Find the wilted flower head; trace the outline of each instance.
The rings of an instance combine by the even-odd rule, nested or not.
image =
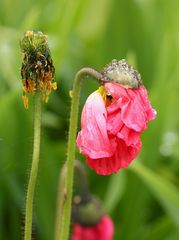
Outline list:
[[[105,84],[89,96],[82,111],[81,124],[81,130],[78,134],[77,140],[77,144],[80,149],[81,153],[85,154],[87,162],[91,168],[95,170],[97,174],[106,175],[115,173],[120,169],[128,166],[132,160],[136,158],[141,148],[142,144],[140,138],[142,131],[146,129],[149,121],[154,119],[156,116],[155,110],[151,107],[145,87],[141,83],[141,79],[137,71],[130,66],[123,60],[118,62],[114,61],[106,67],[103,73],[103,79],[100,81]]]
[[[57,88],[56,82],[54,80],[54,75],[55,71],[52,60],[50,55],[50,51],[48,45],[48,39],[46,34],[45,36],[42,32],[36,31],[27,31],[20,42],[21,50],[22,48],[23,57],[21,70],[21,74],[23,87],[23,99],[25,108],[28,108],[28,100],[27,93],[32,93],[32,94],[36,91],[41,91],[43,99],[46,103],[48,100],[48,96],[52,88],[55,89]]]

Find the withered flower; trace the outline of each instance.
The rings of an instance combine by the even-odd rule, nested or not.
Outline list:
[[[27,93],[33,94],[37,91],[41,92],[43,100],[46,102],[48,101],[48,97],[52,89],[56,90],[57,85],[54,79],[55,71],[50,53],[50,50],[48,46],[48,37],[41,32],[37,31],[26,31],[24,35],[20,42],[20,46],[23,54],[21,73],[23,88],[23,98],[24,106],[27,110],[28,106],[28,98]]]
[[[142,133],[148,126],[148,122],[156,118],[156,112],[152,107],[149,100],[147,91],[142,82],[140,75],[137,71],[124,60],[116,61],[118,60],[113,60],[111,64],[107,65],[102,73],[102,77],[100,81],[103,85],[96,91],[91,94],[87,99],[82,112],[81,123],[81,130],[78,134],[77,139],[77,145],[79,148],[81,153],[85,155],[87,163],[97,174],[106,175],[116,173],[121,169],[127,167],[137,156],[141,150],[142,144],[140,137]]]

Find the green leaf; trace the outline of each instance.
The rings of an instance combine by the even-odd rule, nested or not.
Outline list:
[[[178,226],[179,228],[179,191],[176,187],[176,186],[166,179],[144,166],[140,163],[139,162],[135,162],[129,169],[131,170],[139,176],[149,188],[160,203],[168,214],[169,214],[174,221],[177,227]]]
[[[114,210],[116,206],[119,202],[123,194],[125,188],[125,184],[126,176],[124,175],[125,173],[121,171],[120,173],[116,174],[111,176],[109,182],[106,192],[104,203],[104,207],[106,211],[106,212],[110,212],[110,213]]]
[[[145,236],[143,240],[163,240],[167,238],[164,238],[172,233],[170,232],[175,233],[177,230],[175,228],[174,224],[172,220],[172,219],[165,215],[155,221],[150,226],[144,227],[144,236]]]

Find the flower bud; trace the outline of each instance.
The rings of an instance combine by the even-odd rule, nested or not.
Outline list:
[[[86,198],[86,196],[84,197],[81,195],[76,195],[73,200],[72,215],[74,222],[84,226],[89,226],[96,225],[101,219],[104,214],[104,212],[100,202],[97,198],[89,194]]]

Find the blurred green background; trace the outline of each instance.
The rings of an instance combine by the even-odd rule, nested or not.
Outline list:
[[[53,239],[56,204],[58,175],[66,156],[66,146],[68,127],[70,103],[69,91],[72,87],[72,83],[76,72],[83,66],[92,66],[100,70],[114,58],[119,59],[126,58],[139,69],[146,87],[147,87],[152,104],[158,113],[157,119],[149,124],[149,129],[142,134],[143,148],[138,159],[127,169],[121,170],[118,174],[104,177],[97,175],[86,166],[88,172],[91,192],[101,198],[108,214],[112,217],[115,224],[115,240],[179,240],[179,116],[178,112],[179,100],[179,20],[179,2],[175,0],[84,0],[41,0],[37,1],[9,0],[0,0],[0,240],[18,240],[22,237],[24,225],[24,201],[31,162],[33,134],[33,100],[31,96],[29,110],[24,109],[22,99],[22,87],[20,73],[22,55],[19,46],[19,41],[25,31],[34,29],[39,30],[49,35],[49,42],[56,69],[56,79],[58,83],[58,90],[52,93],[48,103],[43,105],[43,123],[39,175],[34,206],[34,227],[33,231],[34,239],[49,240]],[[81,109],[88,94],[96,89],[98,85],[95,81],[88,79],[83,86],[80,105]],[[78,157],[85,163],[83,155]]]

